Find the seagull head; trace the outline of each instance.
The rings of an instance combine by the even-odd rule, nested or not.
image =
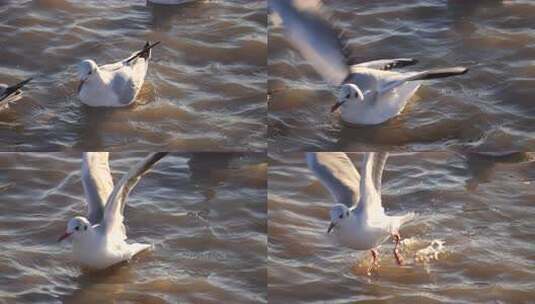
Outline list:
[[[73,218],[68,222],[67,229],[63,235],[58,239],[58,243],[65,239],[72,236],[75,239],[80,237],[86,233],[92,228],[90,223],[88,219],[84,217],[78,216]]]
[[[361,90],[358,86],[352,83],[346,83],[341,86],[338,94],[337,101],[331,108],[331,112],[335,111],[341,106],[350,100],[359,100],[363,101],[364,99],[364,95]]]
[[[336,204],[331,208],[330,213],[330,217],[331,221],[327,231],[327,233],[330,233],[332,229],[336,227],[338,224],[346,219],[350,217],[350,211],[348,207],[342,204]]]
[[[92,60],[84,60],[78,64],[78,72],[79,78],[83,81],[84,81],[98,69],[98,65]]]

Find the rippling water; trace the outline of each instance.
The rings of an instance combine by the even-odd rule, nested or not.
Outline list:
[[[197,1],[176,6],[146,5],[145,0],[119,1],[44,0],[22,1],[0,0],[0,82],[10,83],[32,76],[36,78],[27,89],[24,98],[8,110],[0,112],[0,136],[5,150],[32,150],[37,151],[76,148],[123,150],[127,149],[199,151],[226,150],[260,150],[265,148],[266,118],[266,2],[245,0],[231,1]],[[163,42],[154,51],[148,74],[135,106],[119,109],[94,109],[82,105],[76,97],[77,84],[76,64],[85,58],[93,58],[99,64],[114,62],[124,58],[143,46],[146,40]]]
[[[416,219],[401,228],[401,236],[405,239],[402,253],[406,259],[406,266],[398,267],[391,253],[392,243],[385,243],[380,250],[380,268],[378,274],[368,277],[366,271],[369,261],[369,252],[358,252],[343,247],[338,248],[326,236],[329,208],[333,205],[328,193],[306,167],[303,153],[273,154],[270,160],[268,201],[269,219],[268,265],[269,297],[271,303],[353,303],[359,300],[372,302],[405,303],[529,303],[535,298],[535,270],[534,266],[535,249],[533,245],[535,206],[535,163],[533,154],[516,153],[500,156],[439,152],[392,154],[386,165],[383,177],[383,205],[388,213],[418,212]],[[428,247],[434,241],[444,241],[443,248],[437,250],[435,260]],[[350,156],[356,164],[360,164],[360,154]]]
[[[82,186],[80,180],[80,154],[7,154],[0,154],[0,190],[2,197],[0,207],[0,303],[110,303],[116,301],[123,303],[266,303],[266,164],[262,154],[195,154],[191,155],[171,154],[158,163],[151,172],[144,176],[127,201],[125,216],[129,239],[155,244],[154,250],[140,254],[129,263],[100,272],[84,272],[71,261],[69,243],[57,244],[57,238],[65,229],[66,223],[73,215],[85,213]],[[144,157],[146,153],[111,153],[111,167],[115,180]]]
[[[535,106],[533,102],[535,91],[535,25],[533,21],[535,3],[529,0],[509,1],[414,0],[402,1],[387,0],[375,1],[326,0],[326,6],[333,11],[333,19],[340,28],[344,29],[357,58],[367,59],[413,57],[420,61],[412,69],[465,65],[471,68],[467,75],[425,82],[399,117],[379,126],[357,128],[344,126],[338,116],[330,113],[329,108],[335,100],[332,89],[317,75],[313,69],[283,38],[280,28],[271,28],[269,32],[269,89],[271,93],[269,128],[270,147],[279,151],[330,150],[356,151],[399,148],[406,150],[433,150],[451,147],[469,148],[482,151],[527,150],[535,148]]]

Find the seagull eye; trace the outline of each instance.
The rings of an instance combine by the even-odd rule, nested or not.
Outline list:
[[[92,71],[90,71],[89,70],[88,75],[91,75],[92,73]]]
[[[349,95],[348,93],[346,96],[347,99],[351,97],[350,93]]]
[[[78,232],[79,228],[78,226],[74,228],[76,229],[74,230],[77,230]]]
[[[338,217],[341,219],[342,219],[344,215],[342,214]]]

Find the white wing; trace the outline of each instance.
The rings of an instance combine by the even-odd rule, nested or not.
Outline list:
[[[360,189],[361,198],[358,205],[359,209],[363,209],[367,212],[373,212],[378,209],[383,210],[381,196],[381,185],[382,173],[384,169],[384,166],[388,157],[388,153],[384,152],[366,152],[362,161],[361,170],[362,180],[361,178]]]
[[[107,200],[113,189],[113,181],[108,162],[109,152],[84,152],[82,160],[82,182],[88,207],[88,219],[93,225],[101,222],[104,212],[104,207]]]
[[[348,76],[349,72],[348,60],[344,50],[347,47],[340,37],[340,32],[331,25],[326,19],[321,16],[321,6],[314,0],[315,5],[297,5],[300,1],[282,0],[269,0],[269,8],[278,14],[282,21],[286,38],[311,64],[322,77],[331,84],[338,85]]]
[[[337,203],[341,203],[351,207],[355,205],[359,200],[359,192],[360,176],[353,164],[345,153],[337,152],[307,152],[306,157],[307,163],[310,169],[320,181],[323,186],[327,188]]]
[[[123,217],[124,206],[127,197],[130,192],[137,184],[142,176],[157,162],[167,154],[167,152],[160,152],[156,153],[152,153],[141,162],[131,169],[130,169],[128,173],[124,175],[116,186],[108,199],[104,213],[104,217],[101,225],[103,230],[107,234],[117,232],[122,234],[123,238],[127,238],[124,234]]]
[[[375,187],[378,193],[381,193],[382,181],[382,176],[384,169],[385,164],[389,154],[388,152],[376,152],[373,161],[373,167],[372,176]]]

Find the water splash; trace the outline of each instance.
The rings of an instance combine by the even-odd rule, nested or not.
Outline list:
[[[414,256],[414,261],[418,263],[428,263],[432,261],[437,261],[440,255],[444,254],[445,250],[445,241],[437,239],[433,239],[428,246],[424,248],[417,251]]]

